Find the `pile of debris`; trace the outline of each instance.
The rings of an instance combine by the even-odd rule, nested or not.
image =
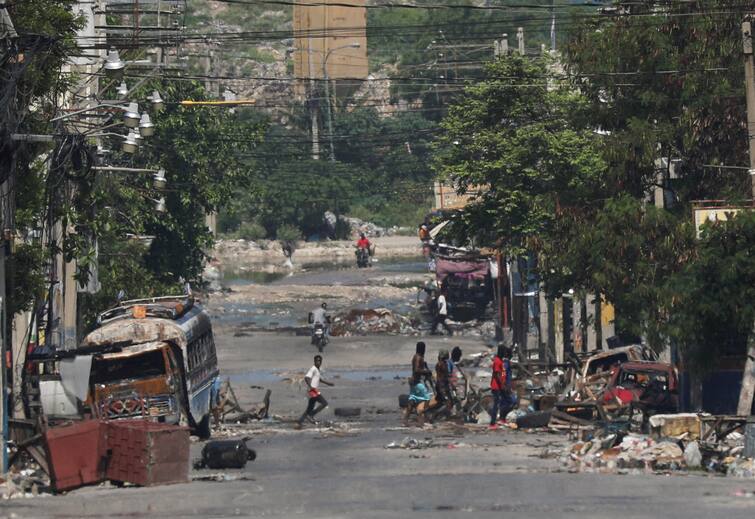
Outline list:
[[[336,222],[340,220],[348,225],[351,230],[352,236],[358,236],[360,232],[365,234],[370,237],[390,236],[395,234],[396,228],[391,228],[387,229],[370,222],[365,221],[358,218],[345,216],[341,215],[337,216],[330,211],[326,211],[322,219],[333,235],[335,234],[336,226]]]
[[[14,468],[3,476],[0,476],[0,499],[13,499],[33,497],[40,495],[40,493],[50,492],[50,477],[38,466],[36,466],[32,463],[25,468],[19,470]]]
[[[735,432],[730,433],[724,441],[720,442],[659,437],[655,435],[604,433],[589,440],[573,443],[561,457],[561,461],[572,471],[585,472],[663,472],[687,470],[699,470],[736,477],[755,477],[755,460],[744,457],[743,434]]]
[[[353,309],[347,312],[337,314],[332,320],[330,332],[333,336],[345,336],[373,334],[379,333],[409,335],[419,335],[419,331],[413,321],[407,317],[397,314],[386,308],[377,308],[375,309]]]

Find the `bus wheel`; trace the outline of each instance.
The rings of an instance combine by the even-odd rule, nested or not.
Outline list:
[[[195,429],[195,433],[200,439],[205,440],[209,439],[211,436],[210,415],[208,412],[197,425]]]

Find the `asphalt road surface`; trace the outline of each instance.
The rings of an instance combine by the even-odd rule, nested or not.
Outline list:
[[[605,518],[609,517],[752,518],[755,514],[755,498],[737,497],[737,490],[755,491],[755,481],[702,476],[568,474],[555,459],[541,459],[538,455],[544,447],[562,444],[566,439],[561,435],[451,426],[403,429],[397,406],[397,395],[407,389],[404,378],[416,339],[403,337],[336,338],[326,347],[323,375],[337,384],[322,391],[332,405],[321,417],[333,426],[294,430],[290,421],[301,414],[306,402],[304,390],[288,381],[311,366],[314,350],[306,337],[270,333],[236,337],[233,327],[218,327],[216,333],[223,374],[230,377],[245,406],[261,399],[261,390],[249,387],[255,385],[272,388],[272,414],[279,418],[221,434],[249,435],[259,457],[244,469],[224,471],[199,470],[192,473],[195,478],[217,475],[225,481],[196,481],[186,484],[150,488],[100,486],[84,488],[63,495],[6,501],[0,504],[1,517],[259,517],[358,518],[381,517],[438,517]],[[428,358],[440,349],[459,345],[469,354],[486,348],[475,339],[428,339]],[[386,444],[406,438],[433,439],[435,447],[415,450],[385,449]],[[331,409],[343,406],[360,406],[363,414],[353,422],[335,419]],[[192,444],[192,454],[198,457],[202,442]]]

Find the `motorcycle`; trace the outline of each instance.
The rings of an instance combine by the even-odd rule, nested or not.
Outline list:
[[[317,347],[319,352],[322,352],[324,348],[328,341],[327,334],[324,325],[320,323],[316,323],[312,329],[311,343]]]
[[[370,251],[366,248],[357,248],[355,254],[356,254],[357,266],[360,268],[365,268],[371,266],[370,255]]]

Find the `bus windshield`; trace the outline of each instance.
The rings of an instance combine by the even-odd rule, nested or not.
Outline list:
[[[92,383],[110,383],[122,380],[131,379],[139,379],[155,377],[166,374],[166,368],[162,350],[158,349],[127,357],[119,357],[107,359],[94,359],[92,369]]]

